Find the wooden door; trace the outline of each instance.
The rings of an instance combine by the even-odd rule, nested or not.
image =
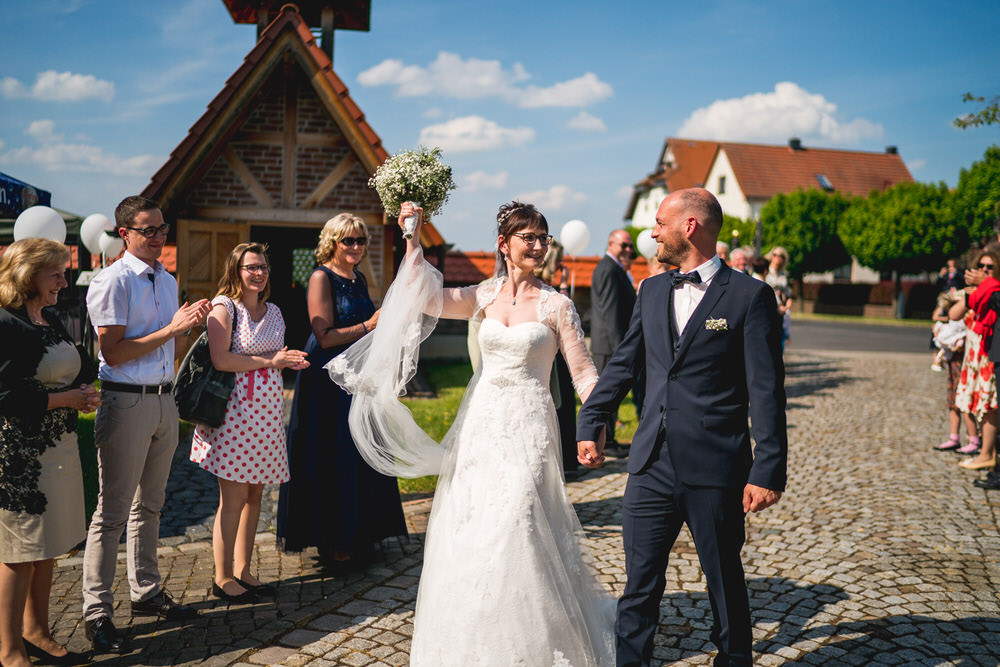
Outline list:
[[[226,259],[233,248],[249,239],[249,226],[242,223],[229,223],[200,220],[178,219],[177,237],[177,274],[181,303],[195,301],[202,298],[212,299],[218,291],[218,284],[224,270]],[[185,350],[201,331],[196,329],[187,341],[177,340],[177,345]]]

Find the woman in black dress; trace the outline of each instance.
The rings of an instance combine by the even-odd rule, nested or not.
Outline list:
[[[324,561],[334,564],[363,559],[374,543],[386,537],[407,534],[396,479],[376,473],[359,457],[347,423],[351,397],[331,381],[324,365],[377,325],[378,313],[369,296],[365,276],[355,269],[367,252],[368,232],[364,221],[350,214],[342,213],[329,220],[321,231],[316,256],[318,266],[310,278],[307,297],[312,332],[305,347],[310,367],[298,373],[287,440],[291,479],[280,488],[277,530],[278,542],[285,551],[295,552],[315,545]]]

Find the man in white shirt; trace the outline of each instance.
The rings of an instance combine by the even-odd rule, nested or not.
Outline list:
[[[84,559],[83,590],[86,633],[96,652],[120,652],[124,641],[113,624],[114,596],[112,592],[120,536],[127,526],[127,565],[132,615],[157,616],[171,620],[187,620],[198,616],[194,609],[174,602],[163,590],[157,560],[160,511],[178,437],[178,414],[171,391],[174,374],[174,339],[204,321],[210,307],[207,299],[177,307],[177,283],[158,260],[170,229],[156,203],[136,195],[123,200],[115,210],[116,232],[125,240],[126,250],[120,259],[94,277],[87,294],[88,314],[99,338],[102,405],[94,420],[100,484],[98,503],[90,525]]]

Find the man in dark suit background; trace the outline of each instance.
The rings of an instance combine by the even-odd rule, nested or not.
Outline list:
[[[592,275],[590,328],[591,332],[591,351],[598,374],[602,373],[625,334],[628,328],[636,297],[635,289],[628,271],[633,255],[633,243],[630,235],[624,229],[616,229],[609,234],[606,254],[599,261]],[[617,415],[617,409],[608,416],[607,435],[610,444],[614,444],[614,431]]]
[[[752,665],[750,612],[740,552],[745,539],[745,512],[762,510],[778,501],[786,481],[787,444],[783,363],[780,351],[781,324],[772,290],[764,283],[728,268],[715,254],[715,243],[722,224],[722,210],[714,196],[706,190],[695,188],[673,192],[659,207],[652,235],[658,242],[657,258],[681,269],[647,279],[639,295],[628,330],[578,417],[578,459],[592,468],[602,464],[601,430],[639,372],[645,368],[646,384],[644,412],[632,444],[628,466],[629,477],[623,501],[623,536],[628,580],[619,604],[616,630],[618,667],[650,664],[669,552],[684,522],[689,526],[705,575],[714,619],[712,638],[719,650],[715,665]],[[756,446],[751,452],[749,417]]]

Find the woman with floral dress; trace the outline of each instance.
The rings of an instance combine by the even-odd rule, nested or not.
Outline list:
[[[973,265],[985,271],[988,276],[968,297],[951,308],[948,315],[954,320],[964,316],[967,329],[962,367],[955,393],[955,403],[962,412],[969,413],[982,428],[981,445],[975,437],[970,435],[969,444],[957,451],[975,456],[961,461],[959,465],[971,471],[994,467],[998,424],[997,415],[998,406],[994,365],[989,359],[983,342],[992,337],[996,316],[985,307],[990,295],[1000,289],[1000,260],[995,253],[984,249],[978,253]]]
[[[216,597],[231,602],[253,602],[260,596],[273,596],[276,591],[272,586],[261,583],[251,572],[251,561],[264,485],[287,482],[289,478],[283,422],[283,389],[281,368],[301,369],[309,366],[304,352],[287,349],[284,343],[285,324],[279,308],[268,302],[270,269],[264,244],[241,243],[231,252],[207,321],[208,340],[213,364],[219,370],[236,372],[236,382],[227,406],[224,424],[217,428],[197,426],[192,442],[191,459],[219,478],[220,500],[213,531],[215,577],[212,590]]]

